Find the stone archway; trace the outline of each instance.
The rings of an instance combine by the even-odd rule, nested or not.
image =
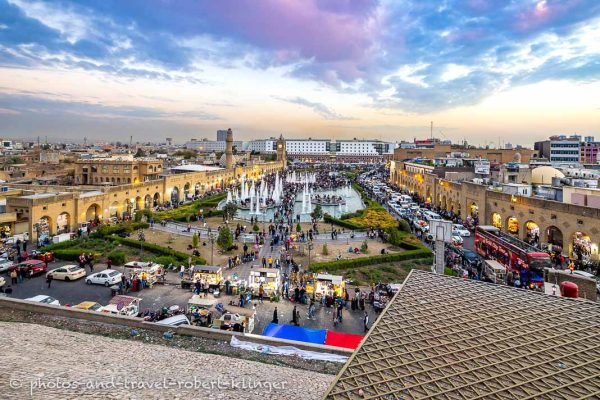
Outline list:
[[[109,216],[111,217],[115,217],[120,218],[122,209],[121,205],[116,201],[115,201],[110,205],[109,210]]]
[[[496,212],[493,212],[491,215],[491,219],[490,221],[492,226],[493,226],[499,229],[502,229],[502,218],[500,214]]]
[[[197,197],[198,196],[201,194],[201,187],[200,183],[196,183],[194,187],[194,193]]]
[[[525,241],[534,244],[539,244],[541,237],[541,233],[539,225],[533,220],[529,220],[523,225],[523,230]]]
[[[149,194],[147,194],[144,198],[144,207],[145,209],[149,209],[152,208],[153,203],[153,199],[151,195]]]
[[[38,235],[38,239],[42,235],[46,235],[50,236],[54,235],[55,231],[54,220],[50,216],[46,215],[39,218],[38,220],[34,225],[34,229]]]
[[[124,215],[126,212],[128,216],[131,217],[134,209],[134,204],[130,199],[126,199],[123,205],[123,211]]]
[[[506,219],[506,229],[507,233],[511,234],[518,237],[519,235],[519,222],[517,218],[513,216],[511,216]]]
[[[591,237],[585,232],[579,231],[575,231],[571,236],[569,246],[569,256],[574,259],[579,261],[583,261],[588,260],[592,252],[592,244]]]
[[[184,186],[184,200],[188,200],[188,198],[190,193],[191,187],[191,185],[188,181]]]
[[[153,206],[156,207],[160,205],[160,193],[156,192],[153,197]]]
[[[448,211],[448,207],[446,195],[443,195],[442,198],[441,203],[441,207],[444,211]]]
[[[561,230],[557,227],[555,226],[549,226],[545,231],[545,242],[554,246],[559,246],[562,250],[564,247],[564,243],[563,234]]]
[[[144,207],[144,201],[142,197],[141,196],[137,196],[135,199],[135,210],[142,210]]]
[[[56,231],[58,234],[71,232],[70,231],[71,225],[71,218],[69,213],[67,212],[62,212],[57,216],[56,221],[57,228]]]
[[[473,202],[471,202],[469,206],[468,215],[472,217],[477,217],[478,215],[479,209],[477,203]]]
[[[87,208],[86,213],[86,221],[91,221],[102,218],[102,210],[101,208],[98,204],[94,203]]]
[[[171,192],[171,195],[170,200],[172,204],[178,204],[179,202],[179,189],[178,187],[174,187]]]

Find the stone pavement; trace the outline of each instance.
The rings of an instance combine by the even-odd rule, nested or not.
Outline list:
[[[335,376],[218,355],[195,352],[130,340],[123,340],[57,329],[41,325],[0,322],[0,334],[5,339],[0,343],[4,372],[0,380],[0,391],[3,399],[22,399],[26,398],[45,399],[105,398],[114,399],[196,399],[201,398],[250,400],[257,399],[319,399]]]

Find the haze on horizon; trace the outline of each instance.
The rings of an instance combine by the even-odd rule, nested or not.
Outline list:
[[[237,139],[253,139],[283,134],[289,138],[371,138],[397,141],[429,136],[429,121],[434,121],[434,136],[456,141],[464,139],[477,144],[505,142],[527,145],[556,133],[600,136],[600,2],[596,0],[450,0],[437,2],[381,0],[268,0],[172,1],[112,0],[52,1],[0,0],[0,137],[37,137],[107,140],[160,141],[172,136],[178,142],[205,137],[213,139],[217,129],[232,127]]]

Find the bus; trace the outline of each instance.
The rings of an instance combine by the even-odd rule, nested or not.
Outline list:
[[[552,268],[553,264],[548,253],[542,251],[535,247],[507,234],[503,233],[495,226],[477,226],[475,230],[475,248],[478,254],[487,259],[492,259],[497,261],[505,267],[507,271],[518,272],[522,275],[521,282],[526,281],[534,284],[538,286],[543,286],[543,278],[544,268]]]

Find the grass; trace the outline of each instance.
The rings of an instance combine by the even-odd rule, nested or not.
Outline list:
[[[402,283],[412,269],[417,269],[430,271],[431,265],[431,258],[421,259],[367,266],[356,269],[352,269],[336,271],[336,274],[340,274],[351,281],[353,285],[363,286],[375,284],[380,282],[387,283]]]

